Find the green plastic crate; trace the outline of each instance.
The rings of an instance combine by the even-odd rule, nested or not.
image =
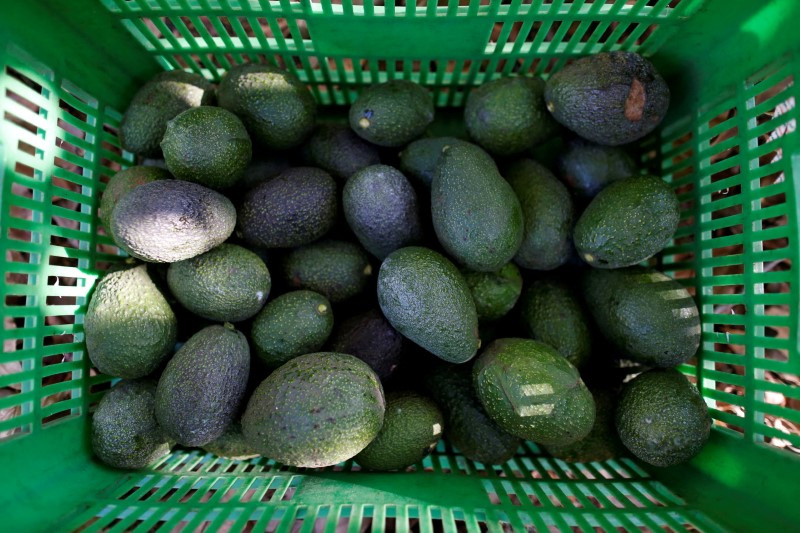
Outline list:
[[[0,522],[4,531],[366,531],[550,531],[796,530],[800,521],[800,459],[789,451],[800,448],[800,355],[798,351],[798,192],[800,156],[796,119],[800,4],[794,0],[588,0],[420,1],[415,8],[384,2],[343,0],[339,5],[309,0],[32,0],[4,3],[0,12],[0,205],[4,322],[0,362]],[[108,387],[110,378],[93,373],[85,353],[82,326],[88,292],[118,254],[96,219],[98,199],[109,176],[135,160],[118,146],[117,127],[128,100],[139,85],[160,69],[187,68],[213,79],[230,66],[246,60],[277,62],[307,82],[320,104],[348,105],[363,85],[392,78],[410,78],[430,88],[440,109],[461,107],[470,88],[489,79],[514,73],[546,75],[578,56],[615,49],[636,50],[652,58],[671,85],[674,103],[661,131],[641,144],[642,162],[657,169],[678,190],[684,217],[674,242],[659,258],[660,267],[695,291],[703,320],[703,346],[697,362],[682,368],[698,384],[716,421],[708,447],[688,465],[668,469],[646,468],[630,459],[571,465],[548,457],[529,443],[505,466],[474,464],[443,444],[411,473],[364,474],[351,462],[321,470],[291,469],[263,459],[242,462],[223,460],[195,451],[177,451],[146,472],[119,472],[104,467],[92,458],[87,435],[91,408]]]

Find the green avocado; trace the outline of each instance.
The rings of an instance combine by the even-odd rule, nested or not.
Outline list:
[[[377,147],[365,141],[355,134],[349,126],[342,124],[325,124],[318,127],[309,139],[306,148],[306,154],[310,165],[316,166],[325,170],[338,180],[343,181],[347,179],[356,172],[366,167],[380,164],[380,155]]]
[[[168,171],[157,167],[147,166],[134,166],[118,172],[110,179],[100,199],[99,210],[99,216],[102,223],[108,232],[110,232],[112,212],[119,200],[136,187],[156,180],[169,179],[172,177]]]
[[[383,382],[392,376],[400,363],[402,358],[403,348],[403,336],[391,326],[379,309],[371,309],[365,312],[360,313],[345,320],[336,326],[329,342],[329,347],[331,351],[353,355],[367,363],[376,373]]]
[[[372,267],[366,254],[358,245],[346,241],[330,240],[322,240],[289,251],[284,258],[282,268],[283,279],[290,287],[315,291],[325,296],[333,303],[344,301],[363,292],[372,274]]]
[[[570,141],[564,151],[560,153],[557,160],[558,172],[563,182],[576,197],[584,200],[593,198],[604,188],[611,183],[631,177],[639,173],[636,163],[624,148],[598,145],[577,138]]]
[[[202,446],[205,451],[213,454],[219,457],[235,460],[245,460],[255,458],[259,455],[246,441],[242,432],[241,422],[238,420],[231,423],[222,435],[213,441]]]
[[[462,273],[474,300],[479,321],[492,321],[503,317],[514,307],[522,291],[522,279],[519,269],[512,263],[508,263],[496,272],[478,272],[462,269]]]
[[[399,154],[399,167],[402,172],[425,186],[430,187],[445,146],[452,146],[465,141],[452,137],[434,137],[418,139],[412,142]]]
[[[363,90],[349,110],[349,118],[350,126],[356,134],[370,143],[386,147],[400,147],[421,136],[434,118],[434,108],[432,99],[427,90],[415,83],[404,80],[393,80],[384,83],[373,85]]]

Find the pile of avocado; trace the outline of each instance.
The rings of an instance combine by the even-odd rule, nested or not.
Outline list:
[[[144,468],[180,445],[235,459],[263,456],[294,467],[325,467],[351,459],[367,470],[406,470],[429,454],[442,438],[467,458],[485,464],[503,464],[528,440],[566,461],[598,461],[629,453],[652,466],[671,466],[697,455],[709,435],[711,421],[699,391],[675,367],[689,361],[700,347],[701,317],[690,293],[680,283],[645,265],[671,242],[679,221],[679,202],[671,187],[659,177],[643,173],[625,147],[656,129],[668,109],[669,88],[650,62],[635,53],[611,52],[578,59],[547,79],[512,77],[487,82],[469,93],[463,115],[469,139],[429,136],[435,106],[425,87],[399,79],[366,87],[341,120],[319,118],[313,96],[294,75],[270,65],[244,64],[225,72],[218,86],[187,72],[162,72],[139,90],[123,118],[120,135],[122,146],[150,164],[125,168],[110,179],[98,206],[102,228],[128,257],[99,280],[89,302],[83,326],[88,356],[99,371],[121,379],[99,402],[92,421],[92,447],[101,461],[118,468]],[[563,138],[551,169],[533,159],[543,142]]]

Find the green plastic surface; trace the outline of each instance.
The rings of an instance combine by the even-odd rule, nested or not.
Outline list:
[[[800,180],[800,142],[796,131],[800,40],[792,27],[800,17],[800,4],[794,0],[641,0],[423,1],[409,8],[388,2],[342,0],[341,4],[308,0],[43,0],[7,3],[0,16],[0,246],[2,250],[3,350],[0,354],[0,500],[4,530],[157,531],[326,531],[405,531],[668,530],[793,530],[800,521],[796,490],[800,459],[780,447],[800,447],[800,408],[798,324],[798,187]],[[364,474],[351,462],[323,470],[289,469],[264,459],[237,462],[194,451],[177,451],[146,472],[119,472],[104,467],[91,456],[87,435],[90,412],[111,380],[92,371],[84,350],[82,324],[88,296],[99,275],[120,255],[98,224],[97,201],[110,175],[135,161],[118,146],[117,127],[127,101],[141,83],[160,69],[187,68],[213,79],[240,61],[272,61],[297,73],[322,105],[348,105],[363,85],[391,78],[410,78],[431,88],[438,106],[459,108],[470,88],[489,79],[514,73],[547,75],[577,56],[613,49],[636,50],[652,57],[672,87],[673,105],[661,130],[641,144],[642,160],[677,188],[684,216],[673,245],[659,257],[659,266],[695,291],[704,323],[702,353],[682,369],[697,382],[717,423],[708,447],[688,465],[666,469],[646,468],[630,459],[571,465],[553,459],[527,443],[508,464],[492,467],[473,463],[444,445],[409,473]]]

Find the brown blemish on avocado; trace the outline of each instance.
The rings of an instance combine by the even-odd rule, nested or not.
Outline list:
[[[631,84],[629,92],[626,99],[624,113],[626,118],[631,121],[638,121],[642,119],[646,100],[646,96],[645,87],[638,79],[634,78]]]

